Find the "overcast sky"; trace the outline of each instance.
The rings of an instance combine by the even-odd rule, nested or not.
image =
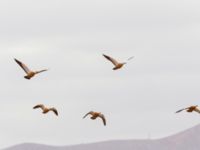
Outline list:
[[[194,113],[190,114],[186,113],[174,114],[175,111],[183,107],[200,104],[200,2],[196,0],[169,0],[165,1],[157,0],[43,0],[1,0],[0,5],[0,66],[1,70],[0,87],[0,110],[0,148],[24,142],[30,142],[54,145],[68,145],[116,139],[140,139],[164,137],[176,133],[200,123],[200,116]],[[47,68],[50,70],[41,74],[29,81],[23,78],[24,74],[23,70],[14,62],[13,57],[25,62],[32,69],[42,69]],[[102,53],[112,56],[121,61],[125,60],[131,56],[136,56],[123,69],[116,71],[112,71],[113,65],[102,57]],[[101,120],[92,121],[88,118],[82,119],[83,115],[91,110],[103,112],[107,119],[107,127],[103,126]],[[40,110],[33,110],[32,107],[39,103],[56,107],[59,113],[59,118],[52,113],[43,115]]]

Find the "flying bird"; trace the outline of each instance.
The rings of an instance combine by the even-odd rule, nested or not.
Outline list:
[[[14,59],[19,66],[25,71],[26,75],[26,76],[23,77],[26,79],[30,79],[35,76],[35,75],[45,71],[47,71],[47,69],[42,70],[38,71],[33,71],[28,68],[25,64],[20,61],[16,59]]]
[[[126,63],[127,65],[127,62],[119,62],[113,58],[107,55],[103,54],[103,56],[111,62],[112,62],[115,67],[112,69],[115,70],[122,68]],[[128,61],[134,58],[134,56],[133,56],[129,58],[126,60]]]
[[[35,106],[34,105],[33,109],[41,108],[43,112],[41,113],[45,114],[49,112],[49,111],[53,111],[55,114],[56,115],[58,116],[58,112],[54,107],[50,108],[45,107],[43,104],[39,104]]]
[[[102,119],[104,126],[106,126],[106,121],[105,117],[102,113],[98,112],[91,111],[87,113],[83,118],[83,119],[89,115],[92,115],[90,119],[94,120],[98,117]]]
[[[178,113],[184,110],[185,110],[190,113],[194,111],[198,113],[200,113],[200,109],[198,109],[198,105],[194,106],[192,106],[185,108],[179,110],[174,113]]]

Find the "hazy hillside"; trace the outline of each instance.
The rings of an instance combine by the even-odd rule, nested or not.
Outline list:
[[[68,146],[56,147],[37,144],[25,144],[17,145],[3,150],[200,150],[200,125],[199,125],[190,129],[172,136],[165,138],[157,140],[134,140],[114,141],[102,142],[90,144],[85,144],[72,146]]]

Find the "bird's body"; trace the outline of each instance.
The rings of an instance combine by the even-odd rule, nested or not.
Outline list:
[[[87,113],[83,118],[84,118],[89,115],[91,115],[90,119],[94,120],[99,117],[100,118],[102,119],[104,125],[106,126],[106,121],[105,117],[102,113],[98,112],[91,111]]]
[[[124,65],[125,64],[127,63],[119,63],[112,69],[115,70],[122,68]]]
[[[47,113],[51,110],[47,108],[44,108],[42,113],[46,114]]]
[[[38,71],[33,71],[28,68],[25,64],[20,61],[16,59],[14,59],[21,68],[25,71],[26,75],[23,77],[26,79],[30,79],[36,75],[37,74],[43,72],[48,70],[46,69]]]
[[[98,117],[100,117],[98,116],[102,113],[97,112],[93,112],[92,116],[90,118],[94,120]]]
[[[200,109],[198,109],[198,105],[194,106],[192,106],[178,110],[178,111],[175,112],[178,113],[184,110],[185,110],[190,113],[194,111],[198,113],[200,113]]]
[[[114,64],[112,65],[116,66],[112,69],[114,70],[117,70],[123,67],[127,62],[119,62],[113,58],[107,55],[103,54],[104,57],[112,63]],[[134,57],[131,57],[127,60],[130,60]]]
[[[29,79],[30,79],[35,76],[35,72],[31,71],[32,72],[27,73],[26,77],[25,75],[24,78]]]
[[[48,108],[43,105],[43,104],[39,104],[35,106],[34,105],[33,109],[41,108],[42,109],[42,113],[45,114],[49,112],[49,111],[53,111],[55,114],[56,115],[58,116],[58,112],[54,107]]]

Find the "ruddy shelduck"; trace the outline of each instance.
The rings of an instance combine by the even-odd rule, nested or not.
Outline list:
[[[26,75],[26,76],[23,77],[26,79],[30,79],[35,76],[35,75],[45,71],[47,71],[47,69],[42,70],[38,71],[33,71],[28,68],[25,64],[20,61],[16,59],[14,59],[19,66],[25,71]]]
[[[55,107],[48,108],[46,107],[42,104],[39,104],[35,106],[34,105],[33,109],[41,108],[43,112],[41,113],[45,114],[49,112],[49,111],[53,111],[55,114],[56,115],[58,116],[58,112],[57,109],[53,108]]]
[[[114,64],[112,65],[116,66],[112,69],[115,70],[122,68],[126,63],[127,65],[127,62],[119,62],[115,59],[107,55],[104,54],[102,55],[112,63]],[[131,59],[135,57],[133,56],[131,57],[126,61],[132,60]]]
[[[100,112],[97,112],[91,111],[87,113],[83,118],[88,117],[86,116],[91,115],[90,119],[94,120],[99,117],[100,118],[102,119],[104,126],[106,126],[106,120],[104,115]]]

